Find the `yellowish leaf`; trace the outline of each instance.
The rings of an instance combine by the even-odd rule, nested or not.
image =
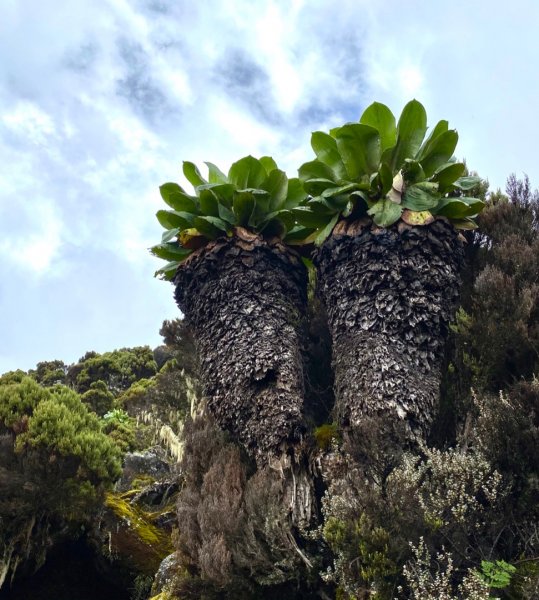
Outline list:
[[[433,222],[434,218],[432,214],[428,211],[413,211],[405,209],[401,215],[401,219],[406,223],[413,226],[422,226],[427,225]]]

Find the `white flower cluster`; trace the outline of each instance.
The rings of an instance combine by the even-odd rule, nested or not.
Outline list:
[[[416,456],[407,455],[400,466],[394,470],[388,478],[387,489],[395,504],[399,504],[399,498],[413,498],[421,508],[427,523],[436,528],[457,524],[468,526],[473,523],[477,528],[484,524],[481,517],[485,509],[485,501],[492,506],[499,500],[503,493],[501,474],[494,469],[480,452],[464,452],[458,449],[441,450],[424,448],[425,459],[421,459]]]
[[[489,595],[490,587],[484,582],[476,571],[469,569],[458,587],[453,584],[453,578],[454,568],[451,554],[442,550],[433,557],[430,553],[422,537],[421,537],[417,546],[410,544],[413,554],[413,559],[404,566],[403,573],[411,592],[411,596],[405,596],[411,600],[499,600],[499,598],[494,598]],[[398,589],[400,597],[404,599],[403,588]]]

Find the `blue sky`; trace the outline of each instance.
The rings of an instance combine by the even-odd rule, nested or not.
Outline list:
[[[163,320],[178,316],[170,285],[152,278],[158,262],[146,250],[160,239],[161,230],[153,214],[161,207],[158,186],[165,181],[181,182],[181,160],[212,161],[226,171],[231,162],[247,154],[271,154],[292,177],[300,163],[311,159],[310,132],[355,120],[374,99],[388,104],[397,115],[413,96],[425,105],[431,124],[444,117],[460,132],[458,155],[498,188],[511,172],[528,173],[533,187],[538,187],[539,91],[539,2],[433,1],[327,0],[211,0],[196,2],[177,0],[1,0],[0,11],[0,371],[33,367],[37,361],[59,358],[72,363],[89,350],[101,352],[120,347],[161,343],[158,331]]]

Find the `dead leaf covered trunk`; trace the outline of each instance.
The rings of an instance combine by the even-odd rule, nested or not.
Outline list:
[[[335,378],[336,412],[342,425],[357,428],[373,420],[400,425],[409,440],[423,439],[430,427],[439,395],[440,371],[448,326],[458,299],[460,279],[459,272],[462,260],[462,244],[452,226],[440,219],[427,226],[413,227],[403,224],[386,229],[377,228],[367,221],[339,224],[317,253],[315,260],[318,273],[319,292],[326,306],[333,345],[333,362]]]
[[[277,240],[272,243],[243,230],[232,238],[217,240],[194,254],[181,265],[175,278],[177,303],[193,329],[200,359],[201,375],[209,410],[221,428],[229,432],[263,464],[272,455],[278,455],[301,440],[303,433],[302,411],[304,394],[303,360],[307,274],[300,257]]]

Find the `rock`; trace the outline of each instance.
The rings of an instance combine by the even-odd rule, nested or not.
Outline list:
[[[122,492],[129,490],[132,486],[133,481],[141,476],[144,480],[164,478],[170,475],[170,466],[166,459],[166,452],[160,447],[156,446],[142,452],[137,452],[129,453],[125,455],[122,475],[116,486],[117,491]]]
[[[178,480],[167,479],[156,482],[146,487],[132,498],[132,502],[137,504],[144,505],[148,507],[159,507],[163,506],[170,501],[174,494],[178,493],[179,485]]]
[[[152,596],[158,595],[170,588],[173,578],[179,567],[178,567],[176,559],[176,554],[172,553],[163,559],[157,571],[151,592]]]

